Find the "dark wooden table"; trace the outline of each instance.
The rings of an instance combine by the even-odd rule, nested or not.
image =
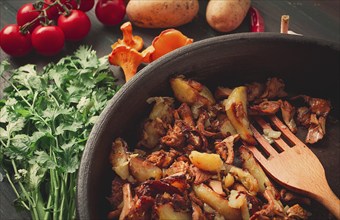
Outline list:
[[[253,0],[251,5],[258,9],[262,15],[265,21],[265,32],[280,32],[280,25],[281,15],[286,14],[290,16],[290,30],[303,35],[340,43],[340,0]],[[78,46],[83,44],[90,45],[97,51],[98,56],[104,56],[111,52],[111,45],[119,38],[121,38],[121,32],[118,27],[103,27],[96,18],[93,10],[88,13],[92,23],[92,27],[90,33],[83,41],[71,44],[67,42],[64,49],[58,56],[50,57],[44,57],[33,53],[26,57],[22,58],[12,58],[8,56],[1,50],[0,53],[0,60],[8,59],[14,68],[29,63],[37,64],[39,68],[48,63],[57,61],[62,57],[72,53]],[[177,28],[189,37],[193,38],[196,41],[216,36],[226,34],[216,32],[210,28],[205,19],[205,10],[208,0],[200,0],[200,10],[198,16],[190,23]],[[0,182],[0,220],[15,219],[29,219],[29,215],[25,212],[18,211],[14,208],[13,203],[15,196],[7,182],[4,180]],[[22,4],[32,1],[26,0],[0,0],[0,28],[16,22],[16,13]],[[134,27],[134,34],[139,35],[144,39],[146,46],[150,45],[153,38],[160,33],[163,29],[145,29]],[[249,32],[249,17],[247,16],[241,26],[232,33]],[[3,81],[0,81],[0,94],[3,86]]]

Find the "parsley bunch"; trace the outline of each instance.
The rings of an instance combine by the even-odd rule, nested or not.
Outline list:
[[[4,175],[9,182],[18,198],[17,203],[31,212],[32,219],[75,219],[76,215],[75,206],[77,172],[84,147],[92,127],[101,112],[118,88],[115,80],[110,71],[107,57],[99,58],[91,48],[81,46],[73,55],[63,58],[56,64],[49,64],[43,68],[41,72],[37,71],[35,65],[29,64],[14,70],[10,70],[10,65],[5,60],[0,63],[0,76],[8,82],[8,87],[4,89],[4,97],[0,101],[0,166],[6,171]],[[11,78],[7,81],[4,76],[4,72],[10,72]]]

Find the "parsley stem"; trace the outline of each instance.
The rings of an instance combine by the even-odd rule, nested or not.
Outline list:
[[[10,177],[8,173],[6,171],[6,176],[8,181],[17,197],[18,198],[20,198],[20,196]],[[30,209],[27,204],[23,201],[21,201],[21,203],[25,209],[30,210]]]
[[[32,101],[32,105],[34,108],[36,99],[38,97],[38,93],[36,93],[38,92],[34,93],[34,96]]]
[[[76,188],[75,183],[76,177],[75,173],[70,174],[71,177],[70,178],[70,184],[69,188],[70,192],[68,193],[72,196],[70,197],[75,197],[75,186]],[[69,206],[69,210],[73,210],[73,212],[69,212],[69,219],[74,219],[76,218],[75,207],[75,200],[71,200]]]
[[[33,202],[31,197],[26,190],[24,186],[23,186],[21,181],[19,181],[18,184],[22,192],[25,196],[29,203],[29,205],[31,208],[33,212],[32,213],[32,218],[35,219],[39,219],[39,217],[36,209],[36,205],[34,201]],[[11,161],[15,175],[19,175],[15,161],[12,158]]]
[[[69,60],[71,61],[70,64],[72,64],[72,65],[77,71],[79,69],[76,64],[75,64],[73,60]]]
[[[6,176],[11,186],[17,197],[18,198],[20,198],[20,196],[10,177],[7,171],[6,172]],[[18,174],[17,168],[15,163],[13,159],[11,161],[13,169],[16,175],[17,174]],[[11,138],[9,135],[8,138],[6,145],[6,147],[7,149],[10,145]],[[21,201],[21,204],[28,210],[30,210],[27,204],[23,201]],[[4,146],[6,144],[1,140],[1,142]],[[19,181],[19,184],[22,188],[22,184],[21,186]]]
[[[5,144],[0,138],[0,141],[3,146],[5,146],[5,148],[8,148],[9,146],[10,140],[10,136],[8,136],[7,143]]]
[[[13,87],[25,103],[30,107],[32,107],[30,103],[23,97],[20,91],[19,89],[18,91],[18,89],[12,82],[8,80],[4,77],[2,76],[3,79]]]
[[[58,206],[59,194],[59,185],[57,184],[56,183],[57,176],[55,172],[56,171],[51,169],[50,172],[53,173],[54,181],[55,181],[54,188],[54,195],[53,212],[53,219],[58,219],[59,211],[60,211]]]
[[[50,209],[51,204],[52,200],[52,194],[49,194],[48,199],[47,205],[46,205],[45,209]],[[48,220],[50,216],[50,212],[47,211],[47,213],[46,211],[43,219],[45,220]],[[52,181],[50,185],[51,187],[52,185]]]
[[[54,193],[53,212],[53,219],[58,219],[58,216],[60,211],[58,206],[59,204],[59,198],[60,180],[58,174],[56,170],[57,169],[50,169],[50,171],[53,177],[54,187]],[[51,145],[50,150],[51,154],[54,162],[57,164],[57,162],[54,151],[53,150]]]
[[[65,197],[67,194],[66,189],[65,191],[65,186],[67,182],[68,175],[67,174],[62,176],[64,176],[64,178],[62,178],[61,183],[61,195],[62,195],[60,207],[60,211],[59,220],[63,220],[64,218],[64,209]]]
[[[43,216],[44,218],[46,212],[44,208],[44,202],[40,192],[40,188],[38,186],[33,192],[36,206],[35,206],[37,211],[38,217],[39,220],[43,219]]]
[[[48,95],[52,98],[58,107],[60,106],[59,102],[58,101],[54,95],[50,93]]]

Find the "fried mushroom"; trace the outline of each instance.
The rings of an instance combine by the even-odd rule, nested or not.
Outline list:
[[[311,114],[310,123],[305,141],[307,143],[313,144],[317,142],[323,138],[325,134],[325,125],[326,121],[324,117],[322,116],[318,117],[320,118],[318,120],[316,114]]]
[[[283,97],[287,96],[287,93],[283,90],[285,89],[285,85],[283,80],[275,77],[271,78],[269,78],[266,83],[266,87],[264,92],[263,93],[260,98],[265,99],[271,99],[279,97]]]
[[[294,133],[298,132],[297,131],[297,127],[296,124],[294,120],[295,112],[295,108],[287,101],[280,101],[281,105],[280,106],[283,120],[290,130]]]
[[[227,164],[232,164],[234,160],[234,147],[233,149],[234,144],[239,138],[240,136],[237,134],[233,135],[232,135],[219,142],[215,142],[215,149],[216,151],[221,157],[225,162]]]
[[[298,204],[296,204],[291,207],[287,209],[286,214],[287,212],[288,219],[296,219],[303,220],[308,219],[308,218],[310,215],[311,214],[304,209]]]
[[[149,115],[148,119],[144,122],[141,137],[137,145],[138,146],[142,146],[151,149],[157,146],[160,142],[161,137],[165,135],[168,127],[173,121],[173,107],[174,99],[170,97],[152,97],[147,100],[148,104],[155,103]]]
[[[251,115],[273,115],[277,113],[280,109],[281,103],[277,101],[262,101],[262,102],[256,105],[253,105],[249,107],[250,112],[248,113]]]

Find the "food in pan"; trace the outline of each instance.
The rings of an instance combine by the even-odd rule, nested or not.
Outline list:
[[[143,121],[138,142],[133,146],[129,146],[127,142],[121,138],[116,138],[113,143],[110,158],[112,168],[116,175],[112,182],[112,194],[108,199],[113,209],[108,215],[109,219],[236,219],[307,219],[311,213],[307,210],[311,200],[296,195],[286,189],[277,186],[269,179],[246,146],[257,144],[249,127],[252,115],[266,115],[275,114],[279,115],[294,133],[297,125],[307,126],[309,130],[306,141],[310,143],[321,139],[325,133],[325,121],[331,107],[329,101],[302,95],[293,97],[286,95],[284,81],[274,77],[267,80],[265,84],[255,82],[234,88],[216,87],[214,94],[204,85],[194,80],[187,79],[182,76],[178,76],[169,80],[175,97],[151,97],[147,102],[154,105],[148,117]],[[268,140],[280,137],[280,132],[274,131],[265,131]],[[300,98],[305,106],[295,106]]]

